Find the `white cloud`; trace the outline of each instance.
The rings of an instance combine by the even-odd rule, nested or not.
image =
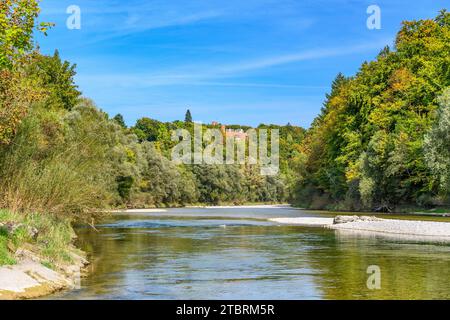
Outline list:
[[[303,87],[300,85],[294,85],[259,83],[223,82],[219,82],[216,80],[230,78],[250,73],[258,70],[305,61],[329,58],[366,52],[381,48],[390,42],[388,41],[381,41],[342,47],[306,50],[301,52],[258,58],[252,60],[239,62],[231,64],[216,65],[192,65],[175,67],[168,70],[161,70],[155,73],[145,73],[88,75],[80,76],[79,79],[83,82],[92,81],[99,82],[107,86],[111,85],[127,87],[144,87],[174,85],[200,85],[223,86],[286,87]]]

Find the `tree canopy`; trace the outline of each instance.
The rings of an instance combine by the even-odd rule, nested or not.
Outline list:
[[[438,98],[450,84],[450,32],[449,13],[444,10],[433,20],[405,21],[397,36],[395,50],[384,48],[374,61],[364,63],[354,77],[346,77],[339,73],[333,83],[331,93],[327,95],[322,112],[315,120],[302,144],[299,160],[301,162],[297,185],[297,201],[308,206],[320,208],[328,207],[332,208],[389,210],[397,206],[408,203],[428,205],[440,187],[435,183],[432,171],[424,149],[424,138],[435,120],[438,107]],[[434,129],[427,139],[438,139],[449,128],[441,125],[443,129]],[[447,146],[440,144],[442,150]]]
[[[189,109],[186,111],[185,118],[185,123],[192,123],[193,120],[192,117],[190,110]]]

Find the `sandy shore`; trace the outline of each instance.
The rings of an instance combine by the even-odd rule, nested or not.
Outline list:
[[[116,210],[112,212],[114,213],[154,213],[163,212],[167,212],[167,209],[163,209],[156,208],[152,209],[132,209]]]
[[[443,222],[420,221],[385,219],[377,219],[377,221],[358,221],[335,224],[333,222],[333,218],[321,218],[301,217],[299,218],[282,218],[268,219],[271,221],[284,224],[290,224],[294,225],[323,227],[331,229],[339,230],[358,231],[368,233],[374,233],[409,236],[419,237],[423,239],[429,238],[450,239],[450,223]]]
[[[193,209],[197,208],[202,209],[282,209],[291,208],[291,205],[287,204],[278,204],[276,205],[235,205],[213,206],[206,206],[202,205],[190,206],[182,207],[184,208]],[[138,213],[159,213],[168,212],[168,209],[162,208],[151,208],[147,209],[127,209],[110,211],[113,213],[131,213],[129,214]],[[177,207],[173,209],[178,209]]]
[[[235,208],[237,209],[241,208],[246,209],[270,209],[285,208],[289,208],[292,206],[288,204],[278,204],[276,205],[235,205],[215,206],[186,206],[186,208],[198,208],[219,209],[231,209]]]

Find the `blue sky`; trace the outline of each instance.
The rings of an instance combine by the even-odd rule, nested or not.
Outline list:
[[[339,71],[352,76],[363,61],[373,59],[382,47],[392,44],[402,20],[433,18],[446,5],[444,0],[370,0],[163,0],[41,0],[42,14],[40,20],[56,22],[56,27],[49,32],[48,37],[36,36],[43,53],[51,53],[57,48],[63,58],[77,64],[77,82],[84,95],[93,99],[99,107],[113,116],[117,113],[123,114],[127,124],[132,125],[139,118],[145,116],[165,121],[183,119],[186,108],[190,109],[195,121],[249,124],[270,123],[283,124],[290,123],[308,127],[321,108],[325,95],[330,89],[331,82]],[[367,7],[375,3],[381,8],[382,30],[370,30],[366,27]],[[81,10],[81,30],[69,30],[66,26],[68,5],[78,5]]]

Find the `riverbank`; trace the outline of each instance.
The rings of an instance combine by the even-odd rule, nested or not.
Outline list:
[[[342,214],[348,214],[371,215],[399,215],[418,216],[441,217],[450,217],[450,206],[442,206],[426,209],[428,208],[409,206],[399,207],[391,211],[387,212],[361,211],[352,211],[335,208],[332,207],[330,208],[321,209],[304,207],[293,204],[291,205],[293,208],[305,210],[313,212],[338,212]]]
[[[47,267],[41,258],[29,250],[21,249],[16,253],[17,263],[14,265],[4,266],[0,266],[0,300],[11,300],[30,299],[42,297],[66,289],[74,289],[78,287],[80,283],[80,278],[89,262],[84,257],[74,252],[77,250],[73,246],[71,256],[73,263],[60,265],[55,269]]]
[[[27,299],[40,297],[67,288],[73,288],[77,283],[84,268],[88,263],[83,252],[73,247],[73,242],[76,236],[69,219],[58,218],[52,215],[35,213],[26,214],[22,213],[16,213],[6,210],[0,210],[0,299]]]
[[[289,208],[293,208],[288,204],[249,204],[245,205],[192,205],[183,207],[183,208],[192,209],[234,209],[232,208],[241,209],[272,209]],[[138,213],[161,213],[166,212],[170,209],[181,209],[179,208],[144,208],[140,209],[132,209],[114,210],[110,213],[131,213],[129,214]]]
[[[290,203],[272,203],[259,202],[255,203],[253,202],[238,204],[234,204],[230,202],[226,202],[218,205],[203,203],[197,203],[189,204],[182,206],[174,206],[160,207],[154,206],[138,208],[120,208],[120,207],[110,211],[111,213],[124,212],[129,212],[129,213],[146,211],[150,213],[151,212],[164,212],[168,209],[194,208],[209,208],[213,209],[240,208],[256,209],[263,208],[280,208],[291,207],[297,209],[301,209],[293,207]]]
[[[346,230],[368,232],[384,234],[396,235],[415,236],[423,238],[436,238],[443,239],[448,238],[450,241],[450,223],[446,222],[420,221],[389,219],[383,219],[374,217],[360,216],[338,216],[334,218],[313,218],[309,217],[289,218],[275,218],[269,220],[277,223],[316,227],[322,227],[337,230]]]

